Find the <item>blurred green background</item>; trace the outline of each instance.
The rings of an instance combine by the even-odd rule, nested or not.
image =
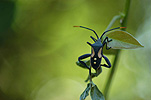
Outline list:
[[[77,66],[75,63],[80,55],[90,52],[90,47],[85,43],[88,41],[92,43],[92,41],[89,36],[94,34],[90,31],[78,28],[73,28],[74,25],[81,25],[89,27],[97,31],[99,35],[104,31],[113,17],[123,11],[125,3],[125,0],[54,0],[0,0],[0,100],[78,100],[80,95],[86,87],[86,83],[84,81],[88,75],[88,71]],[[151,9],[151,0],[132,0],[128,20],[127,31],[134,35],[145,47],[140,49],[130,50],[123,50],[121,51],[118,65],[109,94],[109,100],[151,100],[151,85],[150,87],[151,80],[150,76],[151,70],[151,32],[151,17],[150,13]],[[112,69],[103,68],[102,74],[98,77],[94,79],[94,83],[98,86],[101,91],[103,91],[108,73]],[[111,62],[112,63],[114,59],[114,55],[107,55]],[[119,26],[118,21],[113,27]],[[90,100],[89,96],[86,100]]]

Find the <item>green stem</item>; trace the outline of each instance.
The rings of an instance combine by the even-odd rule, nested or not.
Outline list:
[[[118,20],[122,17],[120,15],[116,15],[116,17],[115,15],[106,29],[107,30],[108,30],[112,27],[116,20]]]
[[[111,71],[109,74],[108,78],[104,91],[104,97],[107,99],[105,100],[109,99],[107,98],[109,93],[108,91],[109,91],[113,78],[116,68],[117,70],[117,65],[120,53],[120,50],[117,50],[117,51],[113,64]],[[131,0],[126,0],[125,8],[123,14],[124,12],[124,17],[121,24],[121,27],[126,27],[127,23],[127,19],[130,6],[130,4]],[[115,16],[108,26],[107,29],[111,27],[113,24],[114,22],[115,24],[115,21],[119,18]],[[123,28],[122,30],[124,30]]]
[[[90,82],[92,82],[92,77],[90,72],[89,76],[90,78]]]
[[[125,8],[123,14],[124,12],[124,18],[121,24],[122,27],[126,27],[127,25],[128,11],[129,13],[130,4],[131,0],[126,0],[126,3]],[[126,29],[121,29],[124,30]]]
[[[107,100],[109,88],[110,88],[113,78],[114,74],[115,71],[117,66],[117,62],[119,57],[120,50],[117,50],[116,55],[114,59],[113,65],[110,73],[109,74],[108,78],[104,91],[104,96],[106,99]]]

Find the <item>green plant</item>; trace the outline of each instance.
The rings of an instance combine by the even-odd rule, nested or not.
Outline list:
[[[108,41],[108,46],[112,48],[112,50],[109,50],[109,53],[114,53],[115,55],[115,57],[110,74],[109,74],[108,78],[104,91],[104,96],[103,94],[94,83],[93,84],[92,78],[96,77],[102,72],[102,68],[97,69],[96,72],[97,73],[90,73],[85,81],[85,82],[89,82],[87,81],[90,80],[90,83],[88,83],[86,88],[82,94],[81,93],[80,100],[84,100],[89,94],[90,91],[91,100],[107,100],[108,94],[109,89],[113,78],[117,63],[118,57],[119,57],[120,49],[133,49],[141,47],[143,47],[137,39],[129,33],[124,30],[126,29],[121,29],[121,30],[109,32],[110,33],[105,34],[103,37],[104,40],[106,36],[107,37],[113,41],[109,42]],[[131,0],[127,0],[126,3],[124,12],[119,15],[115,16],[111,21],[106,30],[110,29],[113,25],[116,22],[114,21],[120,20],[121,27],[126,27],[127,22],[128,14],[129,9]],[[78,61],[76,63],[79,67],[86,68],[83,64]],[[91,68],[90,60],[86,60],[88,61],[82,61],[85,62],[88,67]]]

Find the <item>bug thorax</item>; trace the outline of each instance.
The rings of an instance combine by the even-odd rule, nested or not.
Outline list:
[[[102,50],[103,46],[101,42],[102,41],[96,41],[93,45],[92,43],[91,50],[91,57],[96,57],[101,58],[102,56]]]

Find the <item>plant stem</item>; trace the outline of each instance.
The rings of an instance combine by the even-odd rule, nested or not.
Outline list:
[[[109,74],[108,78],[104,91],[104,97],[107,99],[105,100],[109,99],[107,98],[109,93],[109,91],[113,78],[116,68],[117,70],[117,65],[120,53],[120,50],[117,50],[115,58],[113,64],[111,71]],[[124,12],[124,17],[121,24],[121,27],[126,27],[127,23],[127,19],[130,6],[130,4],[131,0],[126,0],[125,8],[123,14]],[[115,16],[110,23],[107,28],[107,29],[111,27],[116,20],[119,19],[119,18]],[[121,29],[124,30],[126,29]],[[121,16],[120,17],[121,19]]]
[[[110,73],[109,74],[108,78],[104,91],[104,96],[106,99],[107,100],[109,88],[110,88],[113,78],[115,70],[117,66],[117,62],[119,57],[120,50],[117,50],[116,55],[114,59],[113,65]]]
[[[126,0],[125,8],[123,14],[124,12],[124,17],[122,23],[121,22],[121,27],[126,27],[127,25],[128,11],[129,13],[130,4],[131,0]],[[126,29],[121,29],[124,30]]]
[[[114,16],[113,18],[106,29],[107,30],[108,30],[112,27],[116,20],[120,19],[122,17],[119,15]]]

